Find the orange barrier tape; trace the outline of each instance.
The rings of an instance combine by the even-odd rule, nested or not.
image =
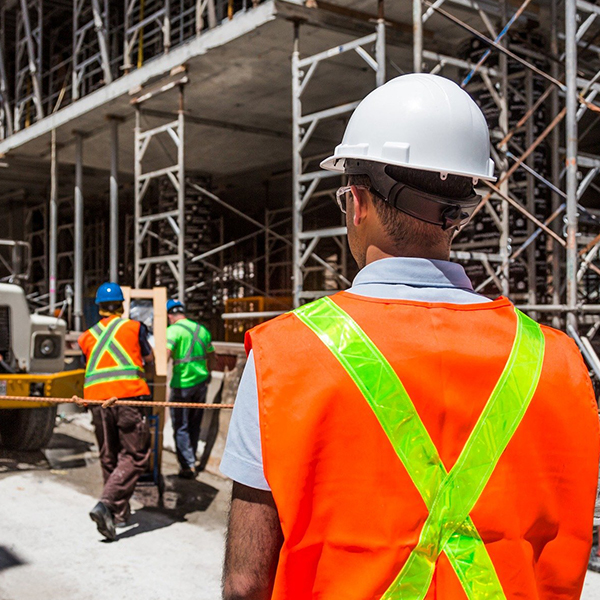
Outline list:
[[[200,403],[178,402],[159,402],[127,399],[127,400],[114,398],[101,400],[93,399],[85,399],[75,396],[68,398],[42,397],[20,396],[0,396],[0,400],[5,401],[32,402],[38,403],[43,402],[59,404],[64,403],[73,403],[81,406],[100,405],[104,408],[112,406],[128,406],[151,407],[178,408],[226,409],[232,409],[234,404],[216,404]]]

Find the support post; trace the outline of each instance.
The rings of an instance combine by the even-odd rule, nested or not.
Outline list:
[[[509,279],[510,271],[509,262],[510,248],[509,225],[509,203],[502,199],[500,218],[501,217],[500,245],[499,252],[502,259],[502,269],[501,273],[502,293],[504,296],[508,296],[510,289],[510,283]],[[508,71],[507,58],[505,54],[501,53],[499,57],[500,77],[500,90],[501,108],[499,118],[499,125],[503,136],[505,137],[509,130],[508,107],[507,101],[508,79]],[[509,192],[509,177],[505,176],[508,165],[506,155],[507,145],[503,144],[499,149],[501,151],[504,168],[500,178],[500,191],[507,196]],[[506,0],[500,1],[502,24],[505,25],[507,18],[507,5]],[[499,43],[506,45],[506,37]]]
[[[413,72],[418,73],[422,72],[423,54],[423,29],[422,8],[422,4],[421,0],[413,0]]]
[[[532,305],[537,304],[537,271],[535,247],[535,241],[527,248],[527,268],[528,298],[527,302]],[[533,176],[529,171],[526,176],[526,206],[530,214],[535,215],[535,184]],[[527,110],[530,110],[534,103],[533,74],[530,70],[525,72],[525,94]],[[534,128],[534,118],[532,117],[526,122],[526,147],[530,147],[533,143],[535,139]],[[532,152],[526,160],[525,164],[532,170],[535,168],[534,155]],[[529,218],[527,221],[527,236],[528,238],[534,233],[534,224]],[[534,319],[537,319],[537,314],[533,312],[530,316]]]
[[[50,192],[49,215],[49,287],[49,306],[50,314],[53,315],[56,307],[57,293],[56,287],[57,283],[57,234],[58,220],[57,216],[58,194],[58,158],[57,153],[56,130],[53,128],[51,136],[51,181]]]
[[[552,304],[561,305],[561,259],[562,251],[559,245],[553,240],[549,240],[552,245]],[[552,132],[550,141],[551,149],[552,184],[559,190],[560,186],[560,176],[561,166],[559,157],[560,137],[559,127],[555,127]],[[559,57],[558,36],[558,9],[557,5],[559,0],[552,0],[551,7],[551,54]],[[551,115],[553,119],[560,111],[558,89],[554,85],[551,94]],[[562,200],[557,192],[552,192],[552,213],[557,210]],[[559,65],[557,61],[551,61],[551,74],[555,79],[559,79]],[[560,328],[561,324],[560,315],[552,315],[553,327]],[[554,231],[560,235],[562,219],[557,219],[553,225]]]
[[[36,62],[35,51],[31,26],[28,4],[27,0],[21,0],[21,7],[23,23],[25,30],[28,59],[28,66],[31,78],[33,89],[33,98],[38,121],[44,117],[43,112],[40,80],[40,76]]]
[[[101,8],[98,0],[92,0],[92,5],[94,24],[97,35],[100,52],[102,67],[106,84],[112,83],[112,75],[110,65],[106,27],[103,17]]]
[[[578,101],[577,78],[577,44],[576,35],[577,21],[576,0],[565,0],[565,43],[566,59],[565,78],[566,88],[565,92],[566,98],[566,192],[567,196],[566,207],[566,245],[567,323],[577,330],[576,312],[577,308],[577,234],[578,224],[577,201],[577,189],[578,185],[577,176],[578,129],[577,118]]]
[[[294,38],[292,58],[292,97],[293,129],[292,141],[293,145],[293,190],[292,231],[293,235],[292,278],[293,304],[294,308],[300,307],[300,295],[302,288],[301,249],[299,235],[302,228],[302,218],[300,205],[302,194],[300,178],[302,167],[301,163],[300,146],[301,133],[300,128],[301,105],[300,94],[299,39],[299,25],[296,21],[294,25]]]
[[[135,110],[134,147],[134,183],[135,187],[134,192],[134,288],[141,288],[141,258],[142,254],[140,230],[141,204],[142,200],[141,187],[143,185],[140,180],[142,172],[142,156],[140,150],[141,118],[140,111],[140,106],[136,103]]]
[[[186,188],[185,171],[185,141],[184,126],[185,122],[184,103],[184,85],[179,85],[178,133],[179,140],[178,147],[178,177],[179,181],[178,196],[178,224],[179,228],[178,243],[178,299],[185,304],[185,201],[185,192]]]
[[[118,120],[115,118],[110,118],[111,145],[110,168],[110,225],[109,229],[110,233],[109,245],[110,249],[110,280],[113,282],[118,282],[118,255],[119,251],[118,232],[119,201],[118,194]]]
[[[386,83],[386,38],[384,14],[384,0],[378,0],[377,40],[376,43],[376,60],[377,64],[376,79],[376,86],[378,87]]]
[[[75,180],[74,199],[74,326],[76,331],[82,331],[83,325],[83,228],[84,224],[83,215],[83,193],[82,189],[83,181],[83,135],[79,132],[75,132],[76,148]]]

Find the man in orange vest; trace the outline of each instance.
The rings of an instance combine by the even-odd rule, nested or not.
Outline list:
[[[86,369],[84,387],[84,398],[104,400],[112,398],[123,399],[150,399],[149,387],[144,378],[145,369],[151,372],[153,364],[153,352],[148,340],[148,329],[140,322],[122,318],[124,297],[119,284],[109,282],[101,285],[97,291],[96,300],[101,318],[99,322],[80,336],[78,342],[86,359]],[[149,430],[144,413],[139,407],[125,406],[112,406],[105,409],[97,405],[91,408],[93,421],[98,442],[104,485],[101,498],[90,513],[90,517],[97,525],[98,531],[110,541],[116,538],[115,527],[125,524],[130,514],[129,502],[137,481],[146,468],[150,453]]]
[[[493,180],[488,128],[483,114],[467,93],[450,80],[429,74],[413,74],[395,78],[368,95],[352,114],[342,142],[321,167],[348,175],[348,185],[339,189],[336,199],[347,220],[349,246],[361,270],[349,290],[316,301],[253,329],[246,337],[248,362],[240,384],[221,469],[234,480],[224,573],[224,599],[419,600],[576,599],[580,595],[590,552],[600,444],[597,408],[588,372],[573,341],[560,332],[534,322],[502,297],[492,301],[475,293],[461,265],[449,262],[452,236],[468,219],[481,199],[473,190],[478,180]]]

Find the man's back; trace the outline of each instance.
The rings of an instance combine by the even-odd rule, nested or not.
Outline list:
[[[202,325],[186,317],[178,320],[167,328],[167,347],[171,351],[173,360],[173,372],[171,382],[171,388],[186,388],[195,386],[205,381],[209,376],[209,370],[207,364],[207,357],[209,353],[214,351],[209,331]]]
[[[505,396],[522,403],[522,418],[510,402],[495,416],[488,417],[478,446],[471,441],[475,427],[502,375],[506,375],[517,329],[517,315],[508,300],[465,305],[384,300],[341,293],[333,301],[357,325],[336,338],[335,326],[322,339],[296,315],[288,315],[252,330],[250,340],[256,364],[264,471],[279,513],[284,539],[275,582],[274,598],[381,598],[397,579],[427,526],[439,527],[439,540],[451,529],[468,545],[458,559],[450,546],[421,548],[419,552],[436,565],[429,591],[432,598],[465,598],[465,588],[493,591],[493,570],[506,598],[578,598],[589,550],[599,448],[597,411],[587,371],[574,344],[563,334],[543,326],[539,340],[539,383],[532,349],[526,366],[508,379]],[[455,525],[441,517],[432,526],[427,517],[444,498],[426,490],[433,480],[427,474],[437,455],[447,474],[462,460],[462,473],[445,497],[450,507],[438,514],[447,515],[464,504],[468,517]],[[396,427],[402,434],[394,441],[394,431],[385,428],[384,407],[393,410],[397,400]],[[521,398],[515,377],[530,378],[533,395],[529,402]],[[477,451],[494,466],[485,482],[476,468]],[[373,361],[379,351],[394,372],[381,375]],[[509,432],[504,452],[494,432]],[[368,365],[369,382],[362,378],[361,365]],[[523,337],[525,351],[536,341]],[[374,347],[371,354],[363,350],[371,341]],[[401,411],[402,402],[415,413]],[[469,541],[480,537],[486,546]]]

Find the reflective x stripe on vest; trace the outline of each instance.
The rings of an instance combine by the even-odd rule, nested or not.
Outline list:
[[[206,360],[206,346],[200,337],[201,327],[198,323],[194,329],[191,329],[179,321],[178,321],[172,325],[174,326],[178,325],[192,335],[192,340],[189,348],[185,356],[176,358],[172,361],[174,365]],[[195,355],[193,352],[196,342],[202,347],[202,355]]]
[[[429,512],[418,542],[398,575],[384,594],[383,599],[421,600],[427,595],[440,553],[445,553],[470,600],[501,600],[505,596],[488,552],[469,514],[479,498],[503,452],[524,416],[539,381],[544,353],[544,337],[538,324],[516,309],[517,329],[512,349],[504,369],[479,419],[453,468],[447,472],[431,439],[402,383],[389,363],[356,322],[328,297],[294,310],[296,316],[316,334],[342,365],[366,399],[423,499]]]
[[[84,386],[100,383],[112,382],[122,379],[138,379],[142,373],[142,368],[135,364],[127,352],[116,339],[116,333],[127,321],[117,317],[105,326],[99,323],[89,330],[95,339],[96,343],[87,362]],[[105,351],[109,353],[116,364],[112,367],[98,368],[98,365]]]

